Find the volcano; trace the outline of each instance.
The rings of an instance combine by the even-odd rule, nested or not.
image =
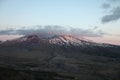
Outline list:
[[[35,71],[47,71],[54,72],[58,74],[61,73],[61,74],[59,75],[64,74],[74,77],[71,79],[69,79],[69,76],[67,80],[77,80],[74,78],[78,78],[78,80],[82,79],[86,80],[86,76],[90,77],[91,80],[102,79],[103,79],[101,76],[105,77],[107,80],[108,76],[109,76],[115,80],[116,76],[118,78],[119,73],[120,67],[119,68],[120,62],[120,46],[116,45],[107,44],[103,43],[98,43],[81,38],[78,38],[74,36],[68,35],[56,35],[47,37],[43,36],[35,35],[28,35],[16,39],[7,41],[0,43],[0,66],[15,68],[13,69],[18,70],[26,71],[24,70]],[[62,77],[62,80],[66,80],[65,77]],[[56,78],[55,74],[54,77],[55,78]],[[61,80],[60,76],[59,77]],[[54,79],[57,80],[59,79]]]

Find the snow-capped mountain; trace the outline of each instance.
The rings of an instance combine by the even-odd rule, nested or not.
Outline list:
[[[78,47],[77,46],[83,47],[92,46],[90,47],[95,46],[108,47],[112,47],[113,45],[101,43],[97,43],[90,41],[86,39],[80,38],[74,37],[76,36],[66,35],[56,35],[49,37],[40,36],[36,35],[27,35],[29,36],[25,36],[9,41],[7,42],[12,43],[17,43],[28,42],[41,44],[42,43],[46,43],[52,45],[65,46],[69,47],[70,46],[74,46]]]
[[[50,38],[49,39],[49,43],[52,44],[63,45],[67,45],[68,46],[72,45],[76,46],[84,44],[83,43],[82,44],[83,40],[81,40],[75,37],[68,35],[56,35]]]
[[[103,43],[98,43],[88,40],[84,38],[83,40],[83,38],[79,38],[69,35],[56,35],[54,36],[49,38],[49,43],[52,44],[60,45],[65,46],[99,46],[108,47],[112,47],[112,45]]]
[[[115,61],[118,59],[120,62],[120,46],[113,45],[109,44],[98,43],[90,41],[80,38],[74,37],[76,36],[66,35],[58,35],[46,37],[37,35],[30,35],[22,37],[13,40],[7,41],[1,44],[0,45],[0,55],[2,55],[4,60],[4,58],[8,60],[13,59],[12,61],[17,61],[12,58],[19,59],[17,60],[26,59],[31,59],[30,61],[34,62],[34,59],[38,59],[35,62],[35,64],[40,63],[40,65],[45,65],[44,67],[46,66],[51,67],[49,66],[53,67],[53,65],[55,66],[54,69],[61,70],[68,70],[68,67],[70,72],[73,67],[75,65],[77,66],[73,69],[77,69],[79,63],[78,62],[82,63],[86,62],[85,65],[91,61],[90,63],[94,64],[99,63],[99,65],[100,65],[98,57],[102,57],[101,59],[103,63],[106,61],[112,61],[109,59],[105,59],[106,57],[109,58],[117,58],[113,60]],[[72,62],[70,61],[75,61],[75,63],[70,67],[69,67],[71,64]],[[6,58],[6,56],[9,56],[9,58]],[[58,64],[58,63],[61,65],[60,67]],[[66,61],[68,61],[67,65],[66,62]],[[38,62],[39,59],[40,62]],[[69,63],[70,65],[68,65]],[[75,70],[77,71],[79,70]],[[107,67],[108,69],[108,66]]]

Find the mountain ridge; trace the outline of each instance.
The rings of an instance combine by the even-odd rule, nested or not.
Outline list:
[[[48,37],[41,36],[35,35],[27,35],[29,36],[25,36],[12,40],[5,41],[4,43],[8,42],[9,43],[14,43],[29,42],[33,42],[34,44],[34,42],[38,43],[43,42],[49,44],[57,45],[64,46],[88,46],[86,45],[100,46],[106,47],[119,46],[117,45],[110,44],[104,43],[99,43],[88,40],[84,38],[78,38],[74,36],[68,35],[56,35]]]
[[[34,71],[38,73],[38,71],[42,70],[47,71],[59,73],[65,75],[69,75],[74,77],[76,78],[71,80],[77,80],[75,79],[81,80],[83,77],[83,80],[84,80],[88,80],[88,78],[91,80],[107,80],[111,78],[114,78],[110,80],[119,80],[120,66],[119,68],[120,62],[120,46],[113,45],[107,44],[101,44],[93,42],[86,41],[81,39],[79,39],[73,36],[63,36],[58,35],[49,37],[39,36],[41,37],[34,35],[30,35],[8,41],[4,42],[5,43],[0,44],[0,66],[9,67],[7,68],[12,67],[13,69],[25,71],[26,70],[30,71]],[[87,77],[87,79],[86,79],[86,75]],[[115,78],[117,77],[118,79]],[[104,78],[106,79],[101,79]],[[71,79],[66,79],[69,80]]]

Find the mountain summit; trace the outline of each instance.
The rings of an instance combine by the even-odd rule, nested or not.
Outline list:
[[[50,37],[46,37],[37,35],[27,35],[29,36],[24,36],[13,40],[7,41],[10,43],[28,43],[28,42],[41,44],[42,43],[53,45],[64,46],[69,46],[67,47],[73,46],[71,47],[76,46],[77,47],[78,46],[82,47],[93,46],[99,46],[106,47],[110,47],[114,46],[110,44],[99,43],[93,42],[86,39],[80,38],[74,37],[76,36],[66,35],[55,35]]]
[[[88,77],[91,76],[91,77],[95,76],[95,78],[90,78],[92,79],[90,80],[98,80],[101,78],[101,74],[105,76],[102,77],[108,77],[107,75],[112,76],[110,75],[114,75],[110,78],[117,76],[113,76],[117,74],[119,78],[119,74],[120,66],[119,68],[120,62],[120,46],[108,44],[92,42],[81,38],[81,39],[74,36],[68,35],[55,35],[50,37],[35,35],[28,35],[16,39],[0,43],[0,64],[1,64],[6,67],[11,67],[16,69],[17,70],[26,70],[37,71],[37,74],[39,70],[41,70],[50,71],[58,73],[66,74],[66,73],[72,76],[77,74],[78,75],[88,76]],[[75,80],[77,79],[75,75],[75,79],[63,79],[61,77],[60,80]],[[79,76],[78,76],[78,80],[79,80],[82,79],[82,78],[79,79]],[[60,78],[56,79],[54,80],[58,80]],[[98,79],[96,79],[96,77],[98,77]],[[109,71],[114,70],[111,72]],[[86,76],[85,79],[83,80],[86,80]],[[102,79],[101,79],[99,80],[104,80]],[[118,79],[113,79],[116,80]]]
[[[73,46],[81,45],[83,41],[83,40],[80,39],[70,35],[56,35],[50,38],[49,39],[49,43],[53,44],[62,45],[68,45],[66,46],[75,45]]]

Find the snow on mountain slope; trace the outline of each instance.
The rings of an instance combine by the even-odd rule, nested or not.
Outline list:
[[[51,37],[45,37],[37,35],[30,35],[26,36],[19,38],[9,41],[10,43],[14,43],[29,42],[34,42],[32,43],[37,42],[40,44],[41,43],[53,44],[61,46],[80,46],[84,47],[91,46],[96,46],[107,47],[111,47],[114,45],[100,43],[96,43],[91,41],[89,41],[86,39],[87,40],[80,38],[82,39],[69,35],[55,35]]]
[[[49,43],[52,44],[60,45],[65,46],[85,46],[83,47],[88,46],[97,46],[108,47],[112,47],[112,45],[108,44],[101,43],[97,43],[90,41],[86,39],[82,39],[74,37],[75,36],[67,35],[56,35],[54,36],[49,38]]]
[[[82,44],[82,40],[79,39],[69,35],[58,35],[54,36],[50,38],[49,39],[49,43],[53,44],[62,45],[68,45],[68,46],[72,45],[76,45],[77,46]]]

